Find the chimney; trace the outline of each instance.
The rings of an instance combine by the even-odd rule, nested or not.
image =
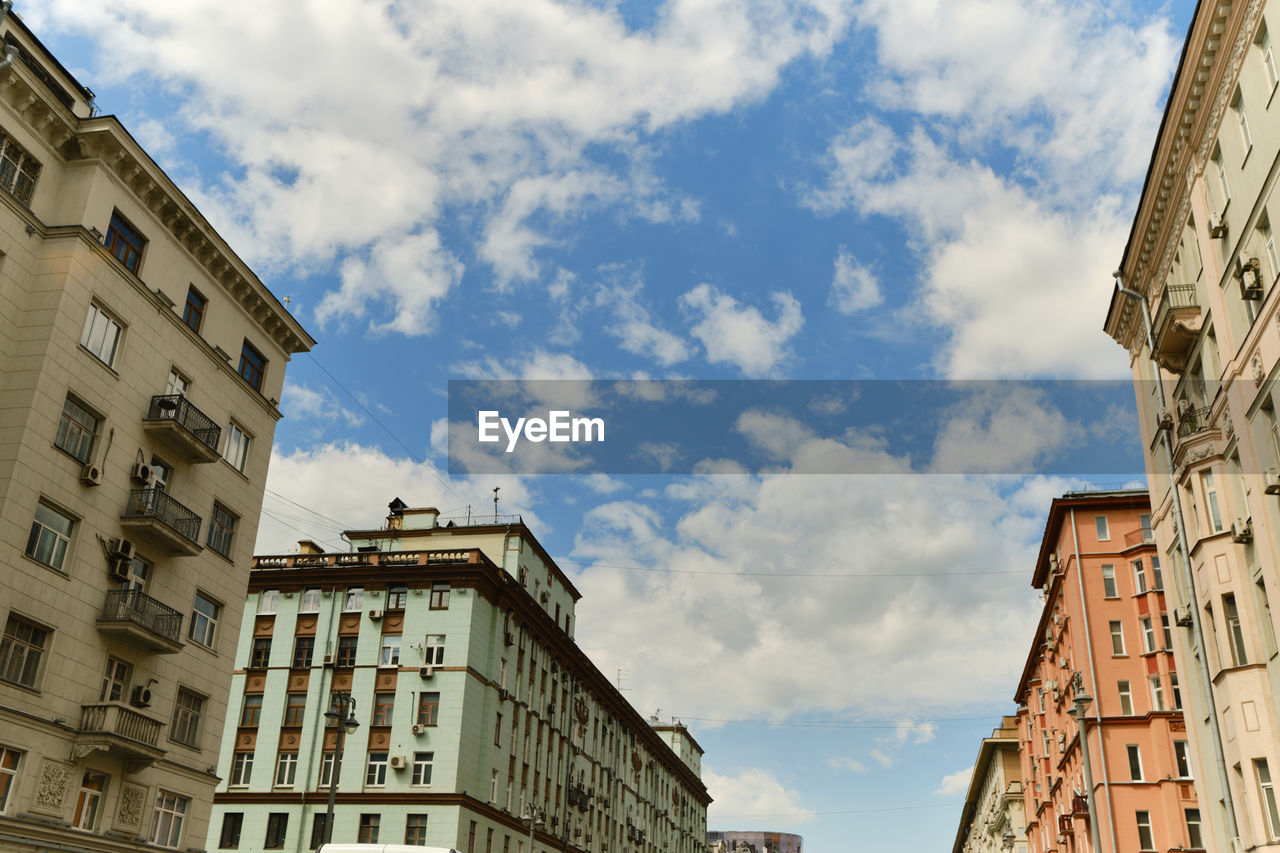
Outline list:
[[[308,539],[298,540],[299,555],[316,555],[324,553],[323,549],[313,541]]]

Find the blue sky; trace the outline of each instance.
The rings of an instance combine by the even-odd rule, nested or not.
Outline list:
[[[798,831],[812,853],[948,848],[978,743],[1007,711],[1036,621],[1031,565],[1051,497],[1080,482],[1060,477],[810,476],[794,473],[835,455],[899,471],[890,447],[793,419],[758,424],[752,439],[775,454],[773,475],[449,477],[444,454],[447,380],[496,378],[709,379],[1124,378],[1128,360],[1099,330],[1192,4],[1039,0],[674,0],[662,3],[471,0],[467,3],[204,0],[48,0],[15,10],[134,134],[320,342],[289,367],[258,550],[285,552],[302,536],[337,545],[336,529],[377,525],[392,497],[453,512],[484,508],[499,485],[503,512],[521,512],[583,590],[577,639],[641,710],[684,719],[706,749],[705,778],[716,797],[709,828]],[[1029,446],[1010,446],[995,416],[968,434],[975,451],[1036,454],[1071,439],[1074,420],[1059,410],[1005,410],[1005,418],[1040,424]]]

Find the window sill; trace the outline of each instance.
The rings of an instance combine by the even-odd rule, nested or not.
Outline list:
[[[93,362],[100,366],[110,374],[114,379],[119,380],[120,376],[119,372],[113,366],[106,363],[94,353],[82,344],[77,345],[81,351],[92,358]]]
[[[247,482],[252,482],[245,473],[236,467],[224,457],[218,457],[224,465]]]
[[[70,581],[71,579],[70,575],[60,569],[44,563],[24,553],[23,558],[28,562],[40,567],[41,569],[55,573],[65,580]]]

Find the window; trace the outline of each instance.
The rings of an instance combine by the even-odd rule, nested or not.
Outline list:
[[[310,668],[314,649],[314,636],[296,637],[295,642],[292,667],[296,669]]]
[[[3,636],[0,640],[0,679],[34,689],[36,685],[40,664],[48,641],[49,631],[11,614],[7,620]]]
[[[386,609],[391,610],[402,610],[406,607],[408,591],[407,586],[401,585],[389,587],[387,593]]]
[[[213,648],[221,606],[197,591],[194,601],[189,632],[189,636],[191,640],[206,647]]]
[[[1163,648],[1166,650],[1172,650],[1172,645],[1170,621],[1168,614],[1166,613],[1161,615],[1161,623],[1164,643]]]
[[[1201,474],[1202,485],[1205,496],[1206,506],[1210,528],[1215,533],[1224,531],[1214,477],[1212,471],[1206,471]]]
[[[1211,157],[1218,179],[1219,187],[1219,191],[1224,211],[1231,198],[1230,190],[1225,167],[1225,163],[1220,146],[1216,146]]]
[[[1244,640],[1238,612],[1233,594],[1227,594],[1222,597],[1224,615],[1226,622],[1231,649],[1233,665],[1240,666],[1247,663],[1247,656],[1245,650]]]
[[[354,667],[356,662],[357,642],[358,637],[339,637],[335,662],[336,666],[342,668],[349,668]]]
[[[373,814],[365,813],[360,815],[360,820],[358,834],[358,843],[377,843],[378,839],[380,819],[380,814]]]
[[[1149,680],[1152,698],[1152,707],[1154,711],[1162,711],[1166,710],[1164,701],[1163,686],[1162,680],[1160,674],[1154,674],[1149,676]]]
[[[260,391],[266,364],[267,362],[264,356],[246,340],[243,343],[239,371],[240,376],[253,388]]]
[[[393,719],[395,693],[375,693],[371,725],[392,725]]]
[[[432,584],[429,602],[430,609],[447,609],[449,602],[449,595],[450,587],[447,582],[438,582]]]
[[[1261,633],[1263,638],[1265,654],[1269,658],[1277,653],[1277,644],[1274,626],[1269,602],[1269,598],[1264,580],[1260,578],[1255,585],[1255,595],[1262,629]]]
[[[305,588],[302,592],[299,608],[299,613],[315,613],[319,611],[322,594],[321,588],[316,587]]]
[[[1262,809],[1265,815],[1269,838],[1273,840],[1280,838],[1280,809],[1277,804],[1277,800],[1270,774],[1267,760],[1263,758],[1253,760],[1255,772],[1259,787]]]
[[[238,848],[243,822],[243,813],[224,813],[219,843],[219,848],[226,849]]]
[[[282,726],[299,726],[303,724],[306,706],[307,693],[288,693],[286,697],[286,705],[282,722]]]
[[[149,838],[150,843],[165,847],[178,848],[181,837],[182,827],[190,802],[188,798],[161,790],[157,794]]]
[[[100,423],[99,418],[91,413],[74,397],[67,395],[54,441],[55,446],[69,454],[83,464],[88,464],[92,459],[94,443]]]
[[[1143,560],[1140,559],[1132,562],[1135,584],[1135,594],[1142,594],[1147,592],[1146,579],[1145,570]]]
[[[1163,580],[1160,565],[1159,558],[1153,555],[1151,559],[1153,582],[1153,588],[1157,591],[1163,591]]]
[[[1184,811],[1187,828],[1189,847],[1191,849],[1204,849],[1203,839],[1201,829],[1201,824],[1200,813],[1198,809],[1185,809]]]
[[[388,761],[388,752],[373,752],[369,753],[366,771],[366,786],[381,786],[385,785]]]
[[[264,842],[264,849],[283,848],[287,831],[288,813],[270,813],[268,817],[266,836]]]
[[[257,610],[257,615],[272,615],[276,614],[278,609],[279,589],[264,589],[259,594]]]
[[[1156,849],[1154,844],[1149,811],[1137,811],[1136,818],[1140,847],[1141,851],[1153,851]]]
[[[169,736],[171,740],[193,747],[197,746],[205,697],[183,687],[179,687],[176,696],[173,715],[169,731]]]
[[[1114,565],[1108,564],[1102,565],[1102,573],[1104,588],[1104,596],[1107,598],[1119,598],[1116,581]]]
[[[1173,706],[1175,710],[1182,710],[1182,703],[1177,672],[1170,671],[1170,681],[1173,700]]]
[[[1123,656],[1125,653],[1123,634],[1122,622],[1118,620],[1114,620],[1109,622],[1110,633],[1113,651],[1113,656]]]
[[[335,752],[327,751],[322,754],[318,784],[318,787],[327,789],[331,783]]]
[[[295,782],[298,763],[298,752],[279,752],[277,759],[277,763],[274,786],[293,786]]]
[[[206,544],[212,549],[223,556],[230,558],[233,542],[235,528],[238,517],[215,501],[210,518],[209,531]]]
[[[261,711],[263,698],[263,694],[245,694],[240,724],[241,726],[254,726],[258,725],[261,715]]]
[[[1192,774],[1189,759],[1188,742],[1184,740],[1175,740],[1174,745],[1175,761],[1178,778],[1192,778]]]
[[[126,661],[109,655],[100,693],[99,701],[108,701],[117,702],[122,700],[127,695],[132,673],[132,665]]]
[[[497,804],[499,771],[496,769],[491,770],[489,797],[488,802],[491,804]]]
[[[80,342],[81,345],[106,365],[113,368],[118,351],[121,329],[120,324],[95,303],[90,306]]]
[[[269,664],[272,638],[268,637],[259,637],[253,639],[250,659],[249,664],[249,668],[254,669],[259,669],[266,668]]]
[[[434,752],[415,752],[412,769],[412,784],[418,786],[427,786],[431,784],[432,769]]]
[[[1118,689],[1120,701],[1121,715],[1133,715],[1133,709],[1132,698],[1129,681],[1118,681]]]
[[[379,663],[380,666],[398,666],[400,654],[401,635],[383,635]]]
[[[1151,653],[1155,651],[1155,636],[1152,618],[1147,616],[1141,618],[1140,622],[1143,640],[1143,649],[1144,653]]]
[[[438,720],[440,696],[439,692],[424,692],[419,695],[419,705],[417,717],[417,722],[423,725],[432,726],[437,725]]]
[[[254,754],[251,750],[244,752],[234,752],[231,776],[229,784],[233,786],[248,786],[251,779],[254,760]]]
[[[0,747],[0,813],[4,813],[9,794],[13,787],[20,761],[21,754],[12,748]]]
[[[1099,541],[1109,541],[1110,537],[1109,533],[1108,520],[1105,515],[1099,515],[1095,517],[1096,534]]]
[[[117,211],[112,215],[104,242],[106,247],[127,269],[136,274],[146,241]]]
[[[205,310],[207,306],[207,300],[192,284],[188,291],[182,317],[184,323],[194,331],[199,333]]]
[[[3,147],[3,152],[0,158],[0,187],[14,195],[23,205],[29,205],[33,194],[35,184],[41,169],[40,164],[11,139],[0,133],[0,143]]]
[[[496,716],[494,731],[494,745],[501,747],[501,736],[503,715],[499,712]]]
[[[62,571],[75,522],[75,520],[41,501],[37,505],[25,552],[27,556],[48,567]]]
[[[443,665],[444,661],[445,641],[445,635],[427,635],[426,639],[424,659],[424,663],[431,665]],[[505,688],[505,676],[503,679],[503,685]]]
[[[362,605],[364,591],[362,587],[351,587],[346,589],[344,597],[343,612],[360,612]]]
[[[409,845],[426,846],[427,814],[409,814],[406,818],[406,826],[404,844]]]
[[[1231,104],[1231,108],[1235,114],[1238,130],[1240,135],[1243,152],[1246,157],[1252,147],[1252,140],[1244,104],[1242,92],[1237,90]]]
[[[86,771],[83,776],[76,803],[72,823],[75,828],[92,832],[96,828],[98,814],[104,794],[108,777],[104,774],[90,771]]]
[[[325,842],[325,831],[327,816],[326,812],[318,812],[313,815],[313,823],[309,849],[316,850]],[[327,785],[327,781],[323,784]]]
[[[1269,33],[1264,22],[1259,28],[1255,43],[1259,48],[1267,79],[1268,91],[1274,91],[1280,78],[1273,55]]]
[[[233,421],[229,421],[226,433],[226,442],[223,455],[225,460],[238,471],[244,473],[250,444],[250,437]]]

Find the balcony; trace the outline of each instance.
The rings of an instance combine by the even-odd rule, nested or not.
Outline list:
[[[164,724],[121,702],[105,702],[82,707],[82,717],[72,749],[72,756],[75,761],[97,750],[104,750],[144,764],[149,764],[163,757],[166,751],[157,746]]]
[[[180,394],[152,396],[148,412],[143,421],[143,427],[146,432],[189,463],[204,463],[216,461],[219,457],[218,446],[221,430],[217,424]]]
[[[121,527],[132,536],[147,540],[170,555],[183,556],[194,556],[202,550],[198,541],[201,522],[201,518],[158,487],[133,490],[121,519]]]
[[[1187,438],[1210,427],[1210,407],[1189,409],[1179,413],[1179,420],[1177,428],[1177,438]]]
[[[1189,353],[1200,332],[1204,316],[1197,299],[1195,285],[1174,285],[1165,288],[1154,319],[1155,359],[1166,370],[1180,374],[1185,370]]]
[[[1154,533],[1151,528],[1143,528],[1126,534],[1124,540],[1126,549],[1132,547],[1145,544],[1155,544]]]
[[[96,622],[100,631],[118,635],[123,639],[154,653],[169,654],[179,652],[183,647],[181,636],[183,616],[180,612],[169,607],[137,590],[110,590],[107,594],[102,614]]]

